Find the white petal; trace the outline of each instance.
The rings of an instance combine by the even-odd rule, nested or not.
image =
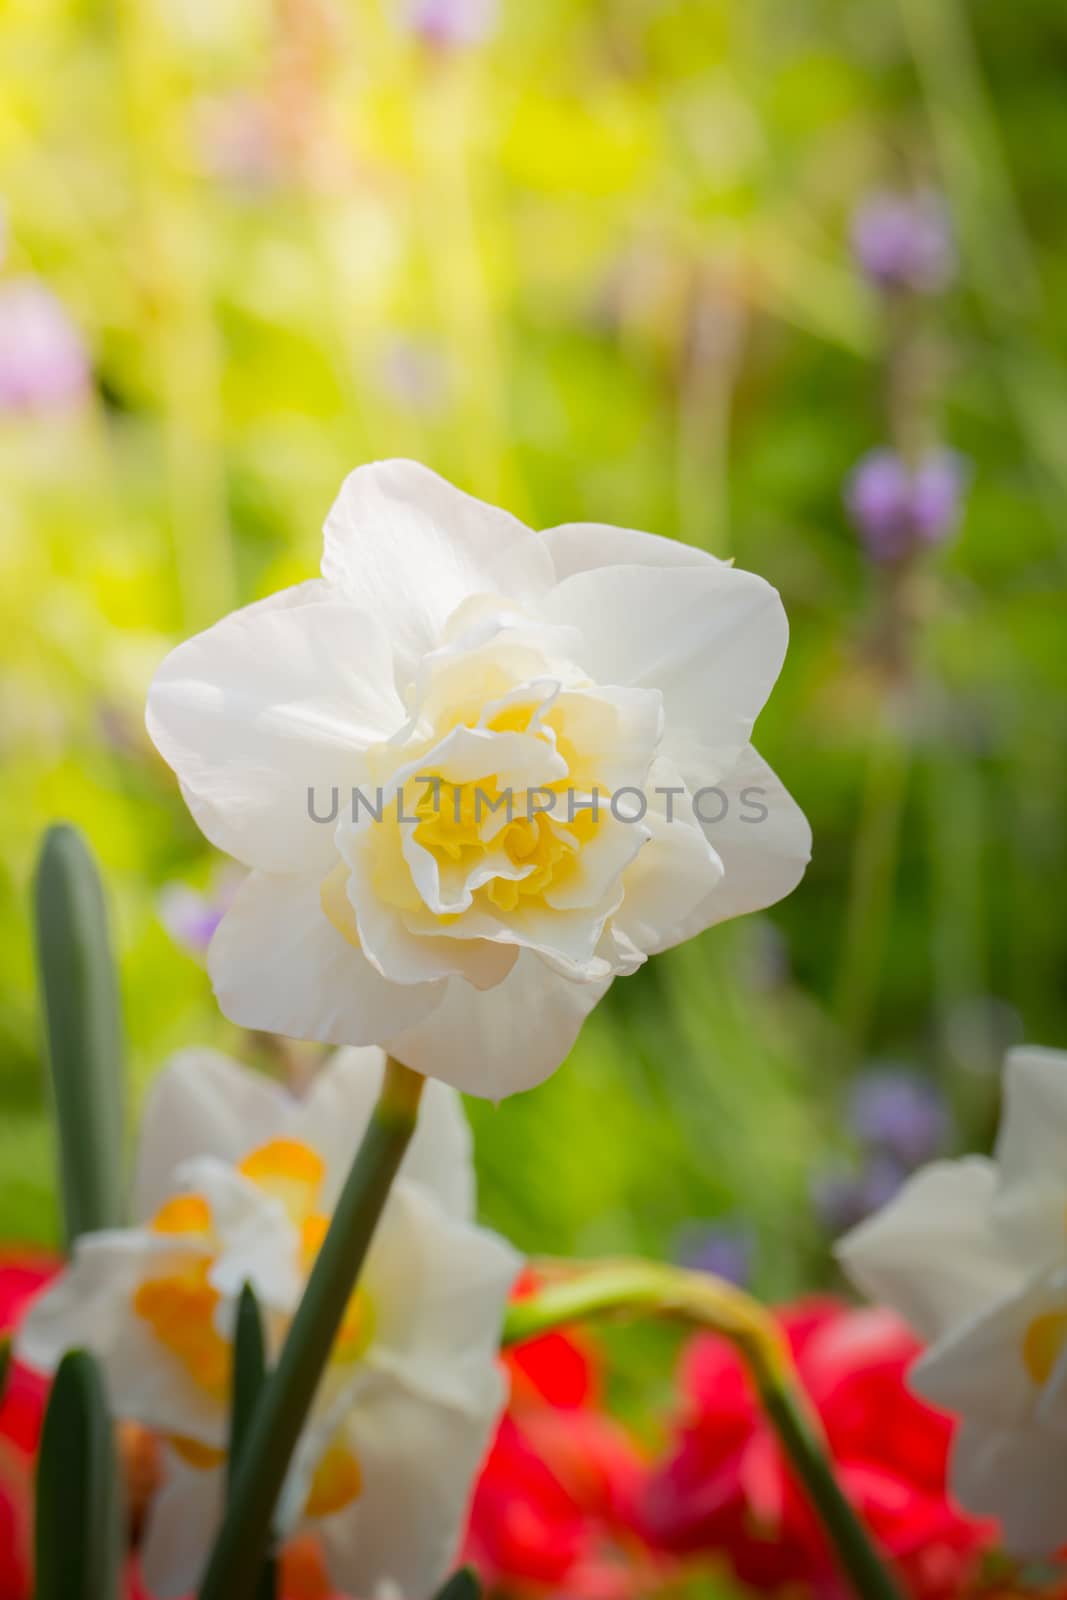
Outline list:
[[[549,884],[544,893],[545,905],[556,910],[587,910],[599,913],[607,902],[614,904],[618,901],[620,884],[629,877],[634,865],[652,846],[653,828],[646,816],[636,820],[640,806],[640,796],[620,796],[617,809],[620,820],[610,811],[607,799],[599,797],[600,826],[578,852],[571,871],[559,885]],[[566,830],[567,817],[565,812],[559,824]],[[629,817],[625,809],[628,801],[634,809]],[[575,811],[581,800],[575,797]]]
[[[1012,1554],[1022,1557],[1051,1556],[1063,1546],[1067,1500],[1063,1486],[1067,1480],[1067,1442],[1041,1434],[1035,1428],[995,1429],[964,1422],[954,1440],[950,1464],[950,1484],[962,1507],[979,1516],[994,1516],[1000,1520],[1004,1545]]]
[[[664,729],[663,699],[657,690],[620,687],[607,687],[564,691],[551,708],[547,718],[549,725],[565,738],[569,765],[568,780],[570,788],[589,793],[595,787],[608,795],[627,787],[643,788]]]
[[[1026,1334],[1034,1320],[1050,1309],[1048,1287],[1040,1280],[1027,1284],[1020,1292],[989,1304],[988,1308],[957,1324],[926,1350],[913,1367],[908,1379],[914,1391],[942,1410],[999,1427],[1013,1427],[1024,1423],[1033,1413],[1040,1391],[1023,1360]]]
[[[19,1330],[15,1351],[26,1364],[46,1373],[54,1371],[66,1350],[76,1347],[88,1349],[99,1359],[106,1382],[112,1411],[117,1417],[135,1419],[162,1432],[180,1433],[215,1446],[224,1438],[225,1420],[217,1403],[193,1383],[177,1360],[168,1354],[133,1309],[134,1292],[146,1277],[169,1275],[199,1254],[173,1240],[131,1229],[85,1235],[78,1241],[72,1261],[58,1279],[33,1303]]]
[[[305,1101],[299,1104],[291,1125],[292,1136],[306,1141],[322,1155],[328,1166],[323,1202],[331,1210],[379,1095],[386,1055],[378,1048],[340,1050],[316,1077]],[[471,1132],[459,1095],[443,1083],[430,1079],[423,1093],[417,1126],[400,1170],[401,1178],[426,1190],[449,1215],[468,1220],[474,1212],[474,1180]]]
[[[141,1566],[146,1588],[158,1600],[177,1600],[194,1592],[201,1577],[222,1512],[224,1476],[220,1469],[194,1470],[170,1450],[165,1452],[165,1480],[150,1505],[141,1552]]]
[[[249,1070],[214,1050],[190,1049],[174,1056],[152,1083],[142,1113],[133,1187],[133,1210],[139,1220],[151,1217],[174,1191],[174,1173],[179,1164],[195,1156],[212,1156],[234,1162],[281,1131],[295,1104],[293,1097],[263,1074]]]
[[[542,536],[553,558],[557,582],[577,573],[606,566],[635,565],[659,567],[687,567],[723,564],[716,557],[685,543],[649,533],[594,523],[562,524],[544,531]]]
[[[994,1164],[979,1157],[933,1164],[914,1176],[882,1211],[846,1235],[835,1248],[845,1272],[864,1294],[897,1310],[924,1340],[937,1339],[962,1319],[969,1318],[1018,1288],[1020,1274],[1010,1255],[1001,1248],[990,1227],[989,1210],[996,1180]]]
[[[693,813],[722,865],[722,877],[690,915],[677,920],[670,944],[681,942],[720,922],[770,906],[791,893],[802,877],[811,856],[812,831],[806,817],[770,768],[749,745],[727,777],[711,787],[717,792],[701,794],[702,784],[698,773],[685,774],[692,798],[676,802]]]
[[[406,715],[394,687],[392,646],[380,619],[341,603],[316,584],[309,598],[294,604],[285,591],[272,606],[262,603],[237,612],[176,648],[163,662],[149,690],[146,723],[154,743],[177,774],[196,821],[212,842],[248,865],[280,873],[329,861],[333,829],[309,816],[308,791],[313,790],[316,815],[329,815],[335,785],[340,806],[361,777],[360,752],[401,727]]]
[[[403,1595],[426,1596],[434,1592],[454,1562],[473,1486],[503,1406],[506,1385],[498,1369],[489,1363],[484,1368],[476,1407],[457,1409],[425,1400],[384,1375],[362,1393],[349,1425],[349,1437],[363,1473],[363,1492],[350,1507],[313,1525],[323,1544],[332,1582],[349,1595],[372,1594],[380,1583],[393,1582]]]
[[[685,769],[687,757],[701,751],[721,760],[724,774],[748,742],[752,726],[781,669],[789,634],[779,594],[760,577],[717,563],[695,568],[606,567],[573,575],[545,596],[542,607],[551,620],[579,627],[583,636],[582,664],[598,684],[650,687],[662,692],[666,721],[662,749]]]
[[[1065,1217],[1067,1213],[1067,1052],[1027,1047],[1009,1052],[1003,1080],[1004,1107],[995,1152],[1002,1180],[994,1205],[996,1221],[1017,1252],[1021,1263],[1037,1267],[1060,1260],[1063,1256]]]
[[[489,942],[479,925],[476,936],[469,916],[444,927],[428,909],[407,914],[374,894],[372,849],[352,853],[353,868],[347,891],[355,915],[362,949],[376,970],[404,988],[434,984],[453,977],[461,977],[480,990],[491,988],[503,981],[513,965],[517,952]],[[485,934],[496,932],[496,920],[482,917]],[[457,928],[467,932],[467,937],[455,937]]]
[[[66,1269],[36,1298],[20,1323],[15,1343],[17,1357],[38,1371],[52,1374],[66,1351],[79,1343],[99,1356],[111,1347],[117,1336],[118,1324],[127,1317],[130,1300],[152,1255],[150,1237],[137,1230],[116,1230],[82,1236]]]
[[[400,1182],[394,1188],[368,1258],[364,1281],[374,1308],[375,1339],[366,1359],[378,1372],[387,1371],[414,1392],[476,1415],[481,1406],[486,1372],[497,1360],[501,1326],[508,1297],[523,1260],[498,1234],[446,1216],[420,1187]]]
[[[691,815],[688,796],[674,796],[669,820],[662,796],[652,795],[657,810],[650,810],[645,820],[652,837],[623,878],[623,901],[611,922],[614,933],[646,955],[668,948],[687,936],[690,925],[699,921],[696,910],[709,904],[723,877],[722,862]]]
[[[585,1018],[609,987],[611,979],[580,984],[558,976],[532,952],[522,951],[509,977],[496,988],[481,993],[459,979],[449,981],[444,1000],[427,1021],[398,1034],[388,1044],[392,1054],[411,1067],[477,1096],[494,1099],[532,1087],[549,1076],[568,1054]]]
[[[232,1165],[210,1156],[193,1158],[179,1168],[180,1186],[204,1197],[209,1204],[218,1252],[209,1271],[209,1283],[224,1297],[215,1314],[215,1326],[226,1342],[232,1341],[237,1300],[246,1282],[252,1287],[261,1305],[286,1314],[292,1311],[300,1297],[305,1276],[298,1233],[281,1200],[265,1192]]]
[[[552,580],[551,560],[539,540],[515,518],[458,490],[427,468],[399,459],[365,466],[349,474],[326,520],[323,574],[330,584],[382,620],[397,651],[401,682],[413,679],[420,657],[441,642],[448,616],[471,594],[497,593],[519,601],[548,587]]]
[[[313,879],[257,873],[250,874],[220,924],[208,952],[208,968],[223,1014],[243,1026],[337,1044],[372,1044],[429,1014],[444,996],[443,984],[398,985],[383,979],[362,953],[339,933],[322,911],[319,884]]]

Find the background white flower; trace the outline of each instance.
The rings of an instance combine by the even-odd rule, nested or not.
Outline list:
[[[795,887],[811,851],[805,818],[747,740],[783,662],[788,630],[778,594],[763,580],[668,539],[604,526],[574,523],[537,534],[411,462],[364,467],[348,477],[326,522],[323,576],[238,612],[173,651],[149,690],[147,726],[208,838],[253,869],[215,936],[208,963],[222,1010],[246,1026],[339,1043],[384,1043],[403,1063],[474,1093],[495,1097],[538,1083],[557,1066],[612,978],[715,922],[771,903]],[[349,805],[354,788],[383,799],[382,820]],[[330,827],[309,816],[309,787],[323,816],[336,789],[340,815]],[[476,785],[494,800],[513,793],[514,816],[475,801]],[[693,794],[720,785],[728,800],[705,799],[695,815]],[[614,815],[608,799],[629,789]]]
[[[19,1354],[28,1364],[50,1372],[73,1344],[90,1349],[101,1359],[115,1415],[150,1426],[166,1440],[166,1478],[150,1510],[143,1555],[146,1583],[162,1600],[194,1590],[221,1510],[235,1303],[246,1281],[257,1291],[272,1353],[278,1349],[377,1094],[384,1061],[379,1050],[342,1050],[319,1075],[305,1101],[210,1051],[177,1057],[157,1081],[146,1109],[135,1184],[137,1227],[82,1237],[70,1267],[33,1307],[19,1335]],[[289,1474],[277,1517],[281,1535],[312,1526],[338,1589],[368,1595],[386,1580],[408,1595],[425,1595],[440,1581],[453,1558],[471,1486],[505,1400],[505,1385],[497,1358],[502,1311],[520,1260],[501,1238],[472,1224],[474,1189],[469,1130],[455,1093],[432,1082],[427,1087],[418,1126],[393,1189]]]
[[[898,1309],[931,1346],[910,1373],[918,1394],[962,1419],[953,1446],[950,1484],[966,1509],[1000,1518],[1006,1545],[1018,1554],[1050,1554],[1067,1543],[1067,1052],[1023,1048],[1009,1054],[1005,1074],[1003,1119],[993,1160],[978,1158],[936,1163],[917,1174],[882,1212],[853,1231],[837,1247],[845,1271],[865,1293]]]

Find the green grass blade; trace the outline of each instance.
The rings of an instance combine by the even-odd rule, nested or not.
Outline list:
[[[122,1033],[117,984],[101,881],[81,834],[67,825],[51,827],[44,839],[35,878],[35,907],[39,979],[59,1144],[64,1221],[68,1247],[82,1233],[121,1224],[124,1212]]]

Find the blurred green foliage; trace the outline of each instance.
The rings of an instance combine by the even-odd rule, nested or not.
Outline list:
[[[730,555],[782,589],[794,645],[757,740],[812,818],[816,855],[803,886],[772,914],[715,930],[616,986],[554,1080],[497,1108],[473,1104],[485,1214],[528,1250],[673,1252],[681,1223],[744,1216],[756,1228],[756,1287],[781,1296],[828,1277],[828,1248],[810,1205],[811,1179],[848,1146],[840,1112],[847,1082],[866,1059],[891,1055],[938,1080],[955,1107],[960,1145],[982,1145],[994,1123],[1000,1053],[1013,1038],[1067,1045],[1065,585],[1067,581],[1067,215],[1060,201],[1067,19],[1049,0],[1010,10],[982,0],[746,0],[505,0],[496,35],[470,49],[431,50],[407,28],[400,0],[7,0],[1,16],[0,189],[8,228],[4,276],[35,273],[61,298],[90,345],[96,389],[83,407],[0,419],[0,751],[0,1240],[56,1240],[57,1215],[31,962],[29,879],[41,829],[61,817],[82,827],[100,857],[113,902],[136,1092],[172,1049],[197,1042],[251,1049],[216,1011],[204,971],[163,930],[158,896],[168,882],[210,883],[211,857],[141,726],[152,668],[177,638],[316,568],[322,517],[346,471],[378,456],[411,455],[539,526],[585,518],[651,529]],[[849,215],[869,190],[925,182],[946,193],[960,234],[960,281],[933,307],[941,433],[974,464],[961,535],[913,576],[903,681],[890,681],[873,646],[888,593],[844,522],[840,487],[858,455],[883,440],[885,308],[850,262]]]

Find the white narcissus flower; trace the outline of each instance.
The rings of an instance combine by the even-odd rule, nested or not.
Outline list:
[[[339,1051],[302,1101],[214,1052],[187,1052],[159,1076],[146,1109],[137,1166],[135,1227],[88,1235],[79,1240],[71,1267],[34,1304],[19,1334],[19,1356],[33,1367],[52,1372],[68,1347],[88,1347],[102,1362],[113,1413],[150,1427],[165,1440],[166,1476],[150,1510],[142,1556],[146,1585],[162,1600],[193,1592],[217,1527],[222,1501],[236,1304],[244,1283],[252,1284],[262,1308],[270,1355],[276,1355],[374,1102],[385,1058],[375,1049]],[[281,1537],[312,1529],[320,1541],[332,1582],[345,1593],[370,1595],[385,1583],[410,1596],[425,1596],[440,1582],[454,1557],[470,1490],[506,1398],[497,1354],[503,1311],[520,1259],[501,1238],[472,1224],[474,1187],[469,1131],[457,1096],[443,1085],[430,1083],[412,1141],[387,1203],[283,1490],[276,1523]]]
[[[175,649],[159,669],[148,696],[147,725],[208,839],[253,869],[218,930],[208,960],[222,1011],[249,1027],[338,1043],[383,1043],[404,1064],[493,1099],[538,1083],[557,1067],[612,978],[716,922],[772,903],[796,886],[811,851],[806,819],[747,741],[783,661],[788,627],[777,592],[761,579],[673,541],[615,527],[576,523],[537,533],[411,462],[366,466],[348,477],[326,522],[323,576],[248,607]]]
[[[951,1456],[950,1482],[965,1509],[1000,1519],[1006,1546],[1019,1555],[1048,1555],[1067,1544],[1067,1052],[1026,1048],[1010,1053],[1005,1072],[1003,1117],[993,1159],[972,1158],[934,1163],[914,1176],[884,1210],[848,1234],[836,1247],[846,1272],[866,1294],[899,1310],[930,1346],[911,1371],[910,1383],[923,1398],[961,1418]]]

